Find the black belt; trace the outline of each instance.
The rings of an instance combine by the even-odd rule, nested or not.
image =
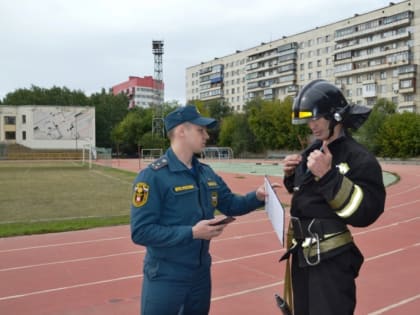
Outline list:
[[[320,240],[322,240],[330,235],[344,232],[348,230],[346,224],[341,221],[337,219],[303,219],[296,217],[291,216],[291,222],[293,230],[293,236],[296,241],[302,241],[309,237],[313,237],[314,234],[317,234]]]

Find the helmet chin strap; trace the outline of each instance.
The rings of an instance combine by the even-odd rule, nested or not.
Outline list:
[[[334,129],[337,124],[337,121],[333,118],[329,120],[329,134],[327,140],[328,140],[332,137],[334,133]]]

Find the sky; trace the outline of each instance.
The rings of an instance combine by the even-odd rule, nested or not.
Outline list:
[[[74,0],[0,0],[0,99],[19,88],[29,88],[33,85],[43,88],[66,87],[72,90],[82,90],[87,96],[127,80],[129,76],[154,76],[154,57],[152,51],[152,40],[164,40],[163,69],[163,78],[165,85],[165,101],[177,101],[181,104],[185,104],[185,68],[213,59],[257,46],[261,43],[289,36],[350,17],[357,13],[361,14],[390,5],[388,0],[301,0],[297,1],[271,0],[246,1],[240,0]]]

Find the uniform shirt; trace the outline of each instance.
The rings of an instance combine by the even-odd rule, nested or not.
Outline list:
[[[346,135],[339,138],[327,145],[332,155],[332,169],[320,179],[315,178],[307,169],[307,157],[313,150],[321,148],[322,142],[318,140],[302,153],[302,161],[295,170],[294,175],[285,178],[284,183],[289,192],[293,193],[291,208],[291,215],[304,219],[321,218],[342,220],[346,224],[361,227],[366,226],[374,222],[384,210],[385,192],[381,168],[375,157],[351,137]]]
[[[211,167],[193,158],[193,171],[188,169],[176,156],[171,148],[164,155],[138,174],[133,185],[133,198],[131,208],[131,234],[133,242],[147,247],[147,259],[162,259],[166,261],[178,263],[188,267],[199,267],[203,262],[210,263],[209,246],[209,241],[205,240],[193,239],[192,227],[201,220],[214,218],[214,211],[217,209],[226,215],[232,216],[243,215],[265,204],[257,199],[255,191],[243,196],[233,194],[222,178],[215,174]]]

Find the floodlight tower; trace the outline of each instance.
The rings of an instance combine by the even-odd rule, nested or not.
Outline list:
[[[162,60],[163,54],[163,41],[159,40],[152,40],[152,49],[154,57],[154,81],[155,100],[153,103],[153,109],[152,132],[152,136],[163,137],[164,135],[163,105],[162,103],[163,97],[163,64]]]

